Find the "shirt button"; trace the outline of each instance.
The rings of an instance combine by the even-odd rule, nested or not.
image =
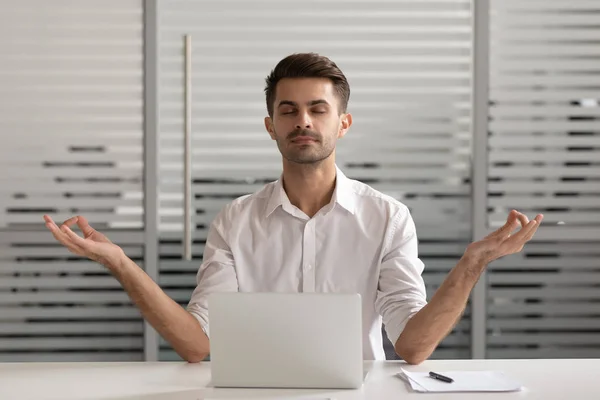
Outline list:
[[[312,265],[307,265],[305,269],[307,270],[311,270],[312,269]]]

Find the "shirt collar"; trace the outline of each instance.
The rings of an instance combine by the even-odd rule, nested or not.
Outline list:
[[[356,206],[356,194],[354,193],[352,181],[346,177],[340,169],[336,165],[336,186],[332,198],[332,203],[338,204],[352,214],[354,214]],[[297,215],[297,209],[291,204],[282,184],[282,175],[274,184],[273,190],[269,198],[266,209],[266,216],[268,217],[280,206],[287,212],[293,215]]]
[[[336,166],[336,187],[333,194],[332,198],[338,204],[344,208],[353,215],[356,207],[356,193],[354,192],[353,183],[350,179],[346,177],[344,173]]]

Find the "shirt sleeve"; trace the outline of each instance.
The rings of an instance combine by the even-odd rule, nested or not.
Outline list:
[[[223,212],[211,223],[206,241],[202,263],[197,274],[197,286],[193,292],[189,303],[187,309],[199,322],[206,335],[209,336],[209,320],[207,299],[210,294],[216,292],[221,292],[238,291],[238,284],[233,255],[223,235]]]
[[[387,335],[392,344],[395,344],[409,319],[427,304],[425,286],[421,275],[425,266],[418,256],[418,243],[415,226],[409,211],[405,208],[399,211],[394,220],[394,226],[391,230],[382,262],[380,266],[380,272],[377,295],[375,304],[376,310],[382,317]]]

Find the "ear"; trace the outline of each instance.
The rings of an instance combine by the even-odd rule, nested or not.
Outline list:
[[[265,127],[270,136],[272,140],[276,140],[275,133],[273,126],[273,122],[271,118],[271,117],[266,116],[264,120]]]
[[[344,137],[347,132],[352,124],[352,115],[348,113],[342,115],[338,133],[338,139]]]

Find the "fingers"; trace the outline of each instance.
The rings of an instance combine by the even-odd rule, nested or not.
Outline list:
[[[96,231],[89,224],[86,218],[82,216],[78,216],[77,223],[78,226],[86,238],[93,234]]]
[[[528,225],[530,221],[529,221],[528,217],[524,214],[519,212],[517,212],[517,217],[520,223],[521,227],[524,227]]]
[[[47,224],[48,229],[49,229],[56,240],[71,251],[77,254],[79,250],[71,241],[65,233],[54,223],[50,224]]]
[[[60,230],[56,224],[49,215],[44,215],[44,219],[46,222],[46,226],[55,236],[58,235],[60,236],[61,234]]]
[[[66,236],[71,243],[81,248],[86,246],[85,245],[85,240],[78,235],[74,232],[65,224],[63,224],[60,229]]]
[[[529,236],[530,232],[536,230],[539,226],[537,223],[537,219],[536,221],[535,219],[531,221],[520,230],[517,234],[513,235],[510,239],[515,242],[518,243],[524,243],[526,238]]]
[[[521,229],[529,224],[529,219],[526,215],[515,210],[512,210],[508,215],[506,223],[500,228],[488,236],[497,236],[505,239],[511,235],[520,225]]]
[[[85,230],[89,231],[90,229],[93,233],[93,228],[89,224],[86,218],[82,216],[73,216],[62,223],[61,227],[64,226],[71,227],[76,224],[85,234]],[[44,220],[48,223],[55,223],[49,215],[44,215]]]
[[[539,227],[540,224],[543,219],[543,214],[538,214],[535,219],[528,222],[518,233],[514,235],[509,239],[512,243],[511,244],[519,247],[520,248],[528,241],[532,238]]]
[[[82,251],[81,247],[78,241],[75,240],[72,235],[73,235],[82,240],[79,236],[72,232],[68,225],[64,224],[59,228],[49,215],[45,215],[44,219],[46,222],[46,226],[51,232],[55,239],[70,250],[72,252],[76,254],[81,255]],[[66,221],[72,224],[74,224],[73,217]]]
[[[525,237],[525,242],[529,241],[533,237],[540,225],[543,219],[543,215],[542,214],[538,214],[534,220],[536,223],[536,224],[528,233]]]
[[[518,217],[519,213],[515,210],[512,210],[508,215],[506,223],[500,228],[488,236],[498,236],[504,238],[508,236],[518,227],[519,221]]]
[[[66,226],[70,227],[75,224],[77,223],[79,217],[77,216],[75,216],[68,219],[63,222],[62,226]]]

